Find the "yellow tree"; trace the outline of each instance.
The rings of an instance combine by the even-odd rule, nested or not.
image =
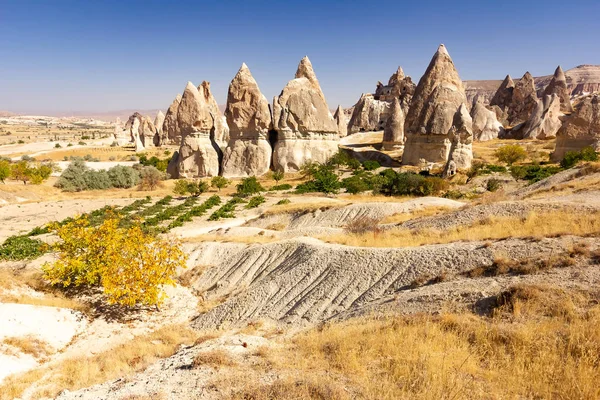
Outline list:
[[[91,285],[100,285],[109,303],[130,306],[138,304],[159,306],[165,299],[163,285],[175,285],[174,279],[178,268],[186,268],[186,256],[176,240],[168,240],[145,233],[140,226],[135,225],[129,228],[119,228],[120,217],[112,216],[96,227],[91,227],[87,218],[79,218],[62,226],[56,225],[52,227],[61,240],[54,246],[58,253],[58,259],[52,264],[46,264],[42,267],[46,278],[52,285],[61,285],[65,287]]]

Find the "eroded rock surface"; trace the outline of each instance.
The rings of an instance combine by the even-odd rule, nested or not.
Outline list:
[[[575,107],[573,114],[563,123],[556,136],[556,146],[555,151],[552,155],[552,159],[556,161],[561,161],[567,151],[579,151],[588,146],[593,148],[598,152],[600,149],[600,97],[598,94],[585,96]]]
[[[164,139],[163,140],[164,143],[173,144],[181,144],[181,136],[177,126],[177,118],[178,110],[180,103],[182,99],[182,96],[178,94],[172,103],[169,107],[165,116],[162,129]]]
[[[570,90],[568,89],[566,77],[561,67],[558,66],[550,82],[544,91],[544,97],[547,96],[557,95],[560,101],[560,111],[572,113],[573,109],[570,98]]]
[[[484,97],[478,96],[474,99],[474,103],[470,113],[472,120],[472,124],[474,140],[485,141],[496,139],[504,130],[501,123],[498,120],[495,112],[487,108],[484,104]]]
[[[395,149],[400,150],[404,148],[405,137],[404,136],[404,130],[405,114],[401,107],[400,102],[396,97],[392,104],[392,110],[391,115],[386,124],[383,137],[383,149],[388,150],[393,150]]]

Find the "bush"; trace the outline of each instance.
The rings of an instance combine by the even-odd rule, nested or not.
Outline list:
[[[17,143],[19,144],[23,144],[26,143],[22,140],[18,140]]]
[[[443,191],[447,190],[449,185],[447,181],[439,177],[431,176],[424,176],[417,174],[408,172],[404,173],[397,173],[391,169],[387,169],[381,175],[385,178],[381,189],[382,193],[390,195],[402,195],[425,196],[436,195]]]
[[[44,254],[48,249],[47,245],[39,240],[30,238],[26,236],[11,236],[5,240],[5,241],[0,247],[0,260],[9,260],[13,261],[17,260],[34,259]]]
[[[72,143],[68,143],[67,146],[67,147],[71,147],[74,145]]]
[[[162,160],[155,156],[153,156],[149,159],[148,160],[147,156],[143,154],[139,156],[139,163],[144,166],[151,166],[162,172],[166,172],[169,161],[169,159],[162,159]]]
[[[555,174],[563,170],[559,167],[555,166],[548,166],[533,165],[529,166],[513,166],[510,170],[511,174],[515,179],[519,180],[527,180],[533,183],[539,181]]]
[[[73,160],[70,164],[63,172],[56,183],[55,186],[67,192],[75,192],[82,191],[87,189],[87,182],[84,175],[89,171],[89,169],[83,160]]]
[[[9,161],[5,160],[0,160],[0,182],[4,183],[5,179],[9,178],[11,175],[11,165]]]
[[[486,186],[487,190],[491,192],[495,192],[496,191],[502,187],[502,181],[499,181],[501,180],[494,178],[492,178],[487,181]]]
[[[216,176],[211,179],[211,187],[217,187],[219,191],[223,188],[228,187],[231,183],[231,181],[221,176]]]
[[[381,167],[380,163],[376,161],[368,160],[362,163],[363,168],[367,171],[371,171],[377,169]]]
[[[176,194],[183,196],[187,194],[190,194],[197,197],[208,190],[208,183],[204,181],[194,181],[181,179],[176,181],[173,191]]]
[[[157,188],[166,177],[165,173],[160,171],[153,166],[144,166],[140,171],[140,179],[139,190],[153,190]]]
[[[343,166],[347,166],[349,168],[353,170],[357,170],[361,167],[361,163],[354,158],[352,158],[348,152],[344,150],[340,150],[327,161],[327,165],[339,168]]]
[[[272,179],[278,182],[284,178],[284,172],[282,171],[273,171],[272,174]]]
[[[333,166],[329,164],[312,164],[310,174],[313,179],[297,186],[295,191],[299,193],[320,192],[325,193],[337,193],[341,187],[341,184],[337,175],[333,170]]]
[[[266,199],[262,196],[258,195],[260,196],[255,196],[251,198],[248,202],[245,207],[246,209],[250,209],[255,208],[264,203],[265,203]]]
[[[58,253],[58,260],[52,264],[46,263],[43,267],[45,278],[53,285],[66,287],[101,286],[110,304],[133,306],[137,304],[160,306],[165,297],[162,286],[175,284],[174,278],[178,269],[186,267],[186,255],[172,238],[166,240],[144,233],[140,226],[135,225],[130,228],[119,228],[120,218],[114,217],[107,219],[97,227],[91,227],[87,218],[80,218],[61,226],[55,224],[52,228],[61,240],[54,246]]]
[[[83,146],[87,145],[87,143],[83,141],[79,141],[78,144],[78,145]]]
[[[527,156],[526,150],[522,147],[518,145],[505,145],[496,150],[494,154],[499,161],[507,164],[510,166],[517,162],[524,160]]]
[[[562,168],[566,169],[570,168],[574,166],[578,163],[582,161],[598,161],[598,155],[593,148],[588,146],[584,148],[580,151],[570,151],[566,153],[563,159],[560,164]]]
[[[277,205],[282,205],[289,204],[292,202],[289,199],[285,198],[286,199],[282,199],[275,204]]]
[[[364,234],[368,232],[379,232],[379,219],[373,218],[366,216],[365,216],[354,219],[344,226],[344,229],[347,233],[359,235]]]
[[[217,211],[213,212],[209,218],[209,221],[214,221],[218,220],[222,218],[235,218],[235,213],[234,215],[235,208],[238,203],[243,202],[243,200],[239,198],[233,198],[223,205]]]
[[[88,170],[84,175],[84,179],[86,183],[85,190],[99,190],[108,189],[113,187],[111,180],[107,171],[105,170],[97,170],[99,171],[92,170]]]
[[[276,185],[270,188],[271,191],[279,191],[288,190],[292,189],[292,185],[285,183],[287,184],[282,184]]]
[[[371,189],[371,187],[365,179],[360,175],[356,175],[342,180],[342,187],[345,188],[348,193],[355,194],[363,192]]]
[[[61,148],[63,147],[59,144],[61,143],[56,143],[54,147],[57,148]]]
[[[245,197],[249,196],[265,191],[265,190],[262,186],[257,180],[256,176],[250,176],[252,177],[243,178],[236,188],[237,190],[236,196]]]
[[[90,136],[88,135],[82,135],[81,140],[89,140],[90,138]]]
[[[112,186],[116,188],[130,188],[135,186],[139,183],[140,179],[140,175],[134,168],[127,166],[120,165],[116,165],[108,170],[108,175],[110,179]]]

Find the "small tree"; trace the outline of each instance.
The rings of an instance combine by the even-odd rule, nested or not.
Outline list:
[[[160,184],[161,186],[161,181],[165,179],[165,173],[160,171],[153,166],[144,166],[140,171],[140,183],[139,188],[142,190],[152,190],[156,189]]]
[[[11,166],[9,161],[5,160],[0,160],[0,182],[5,183],[4,180],[10,177],[11,175]]]
[[[499,161],[505,163],[510,166],[517,162],[524,160],[527,156],[527,153],[524,148],[518,145],[505,145],[496,150],[494,154]]]
[[[208,190],[208,183],[204,181],[190,181],[183,179],[181,179],[176,181],[173,191],[176,194],[183,196],[187,194],[190,194],[197,197]]]
[[[252,195],[265,191],[265,190],[262,186],[257,180],[256,176],[250,176],[252,177],[243,178],[237,186],[237,195],[242,197],[246,197]]]
[[[119,228],[120,219],[115,216],[105,220],[98,227],[91,227],[87,218],[79,218],[62,226],[55,224],[50,227],[61,240],[54,246],[59,258],[52,264],[46,263],[42,268],[46,279],[53,285],[67,287],[98,286],[102,288],[108,303],[129,306],[139,304],[160,306],[165,297],[162,285],[175,285],[174,279],[178,268],[186,268],[186,255],[181,249],[178,242],[171,239],[164,239],[145,233],[138,225],[128,228]]]
[[[277,183],[284,178],[284,172],[282,171],[273,171],[272,174],[272,179],[276,181]]]
[[[25,185],[30,180],[31,172],[30,168],[26,160],[22,160],[12,165],[11,172],[11,176],[16,180],[22,181]]]
[[[216,187],[220,191],[221,189],[226,187],[231,184],[231,181],[221,176],[214,176],[211,180],[211,187]]]

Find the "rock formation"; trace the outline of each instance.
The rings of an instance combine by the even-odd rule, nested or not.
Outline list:
[[[167,144],[162,141],[164,141],[163,134],[163,126],[165,118],[165,116],[162,111],[158,111],[154,121],[154,126],[156,131],[153,140],[154,145],[156,146],[160,146],[163,144]]]
[[[376,89],[374,94],[362,94],[358,102],[354,105],[352,114],[348,127],[348,133],[354,133],[364,131],[376,131],[384,129],[392,110],[392,103],[394,99],[398,99],[405,115],[406,114],[415,90],[415,86],[410,77],[404,75],[402,68],[398,67],[397,71],[390,77],[387,86],[378,81]]]
[[[530,115],[537,106],[538,101],[533,76],[527,71],[522,78],[515,84],[512,97],[511,102],[507,110],[508,115],[507,122],[510,126],[515,126],[528,120]]]
[[[181,101],[182,97],[178,94],[172,103],[169,107],[165,116],[163,125],[162,129],[164,138],[161,142],[170,144],[174,144],[178,145],[181,144],[181,136],[177,126],[177,116],[179,105]]]
[[[125,126],[125,131],[129,134],[130,138],[130,142],[134,144],[136,152],[140,152],[145,150],[144,141],[144,131],[147,125],[147,121],[140,113],[136,112],[130,116]]]
[[[495,112],[487,108],[484,104],[485,99],[481,96],[476,96],[471,111],[470,115],[472,119],[472,127],[474,140],[481,141],[486,141],[498,138],[504,130],[501,123],[498,120]]]
[[[472,155],[471,146],[472,137],[471,118],[463,114],[468,110],[464,106],[466,100],[465,93],[462,83],[451,58],[444,45],[440,45],[415,91],[405,122],[405,131],[406,141],[402,161],[404,165],[419,165],[422,159],[431,162],[447,163],[452,150],[456,155],[455,162],[457,168],[470,168]],[[460,122],[460,126],[454,125]]]
[[[343,137],[347,136],[347,130],[348,124],[344,111],[341,106],[342,105],[339,105],[334,115],[334,118],[338,127],[338,131],[340,138]]]
[[[273,155],[273,169],[286,172],[299,170],[307,161],[324,162],[338,151],[339,136],[337,124],[330,111],[308,57],[304,57],[299,64],[294,80],[289,81],[279,96],[275,97],[273,101],[273,127],[277,132],[277,137]]]
[[[502,83],[492,98],[490,102],[490,106],[496,106],[500,108],[503,112],[511,105],[512,101],[513,92],[515,85],[510,75],[507,75]]]
[[[247,65],[243,64],[229,86],[225,115],[229,131],[229,143],[224,153],[222,175],[228,177],[260,176],[268,172],[271,164],[272,149],[268,139],[268,134],[272,123],[268,100],[261,92]]]
[[[383,138],[383,149],[388,150],[399,150],[403,149],[405,140],[404,135],[404,130],[405,114],[401,107],[399,99],[395,98],[392,104],[392,112],[386,123]]]
[[[220,150],[214,138],[215,126],[215,119],[211,113],[210,100],[212,96],[208,82],[204,82],[197,88],[190,82],[188,82],[179,105],[177,115],[177,123],[178,131],[182,138],[176,165],[176,171],[172,172],[173,177],[193,178],[218,175],[220,164]]]
[[[560,111],[571,113],[573,110],[570,98],[570,92],[567,85],[566,77],[561,67],[559,65],[556,70],[552,79],[544,91],[543,96],[550,96],[555,94],[559,97],[560,103]]]
[[[552,155],[553,161],[561,161],[567,151],[579,151],[586,147],[591,146],[598,152],[600,149],[600,96],[599,94],[585,96],[575,107],[574,111],[563,124],[556,136],[556,146],[555,151]]]
[[[556,94],[543,96],[544,98],[538,101],[538,105],[522,128],[522,138],[529,139],[548,139],[555,138],[558,131],[562,125],[562,121],[558,118],[562,115],[561,110],[561,102],[559,96]]]

